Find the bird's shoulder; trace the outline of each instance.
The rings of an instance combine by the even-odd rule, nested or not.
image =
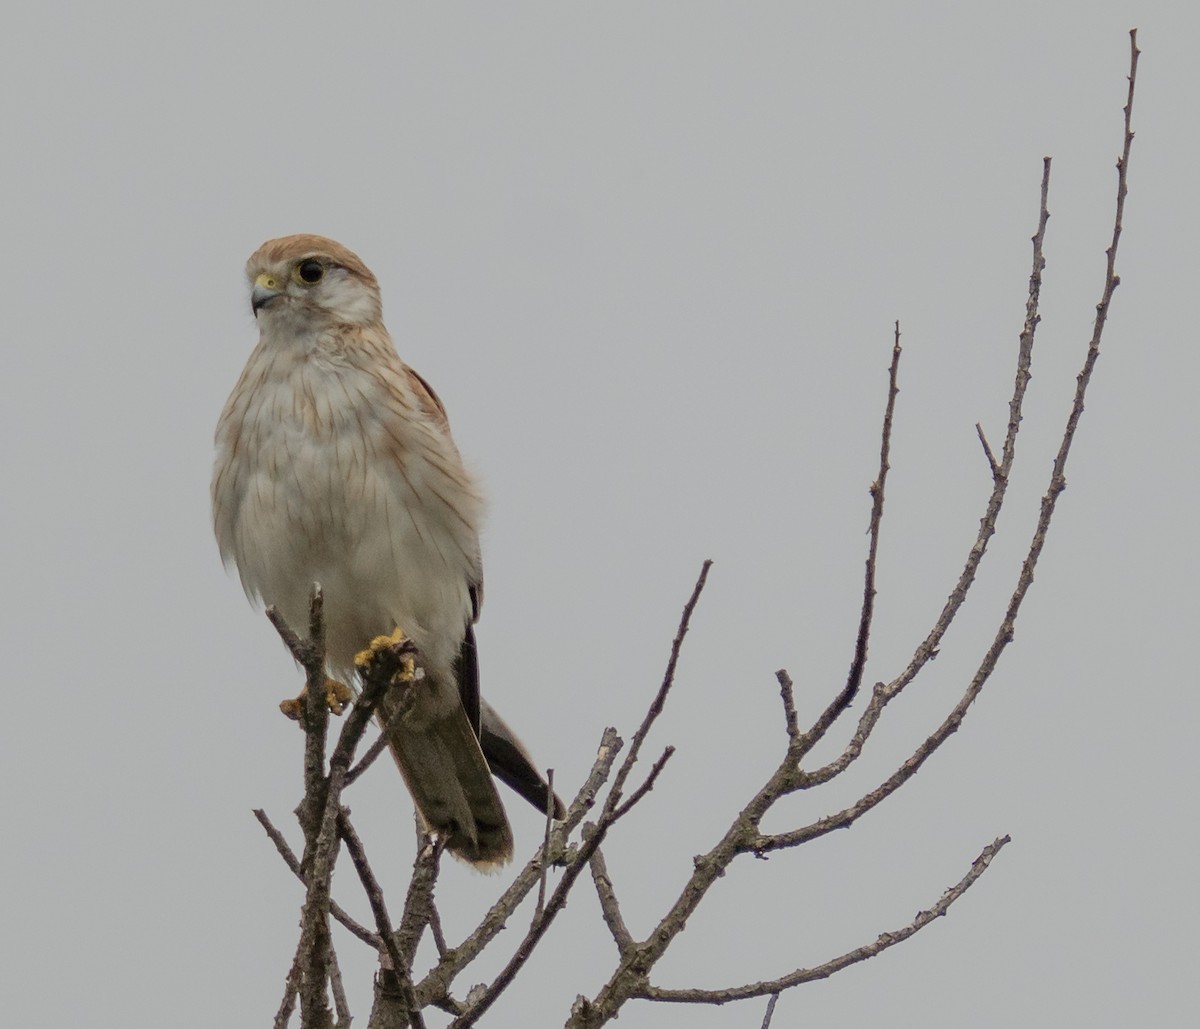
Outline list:
[[[428,381],[424,377],[407,365],[401,362],[403,372],[407,379],[408,386],[418,406],[426,416],[447,428],[449,423],[445,407],[439,396]]]

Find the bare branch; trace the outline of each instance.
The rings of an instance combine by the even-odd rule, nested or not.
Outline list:
[[[326,984],[332,985],[340,1023],[347,1020],[338,972],[329,932],[329,918],[332,910],[331,879],[341,836],[339,832],[340,797],[352,757],[380,696],[393,685],[394,673],[386,658],[373,664],[365,673],[363,689],[343,726],[325,772],[329,710],[326,687],[322,592],[315,583],[310,600],[309,638],[301,642],[273,610],[268,614],[291,650],[301,661],[306,671],[306,698],[301,712],[305,731],[304,769],[305,793],[298,812],[305,839],[304,856],[295,870],[305,884],[306,894],[301,917],[301,938],[298,950],[299,990],[302,1023],[305,1029],[323,1029],[331,1023]],[[291,852],[264,814],[259,818],[287,861]],[[399,661],[414,648],[409,645],[394,648],[390,661]]]
[[[565,905],[568,896],[579,876],[617,817],[612,808],[613,794],[611,789],[600,822],[595,826],[583,826],[584,841],[565,864],[563,874],[541,914],[534,918],[528,930],[509,961],[493,981],[477,996],[471,997],[465,1010],[451,1025],[450,1029],[469,1029],[490,1007],[511,982],[527,961],[557,915]],[[646,793],[669,754],[657,762],[648,779],[630,801],[634,802]]]
[[[507,965],[479,997],[471,1000],[466,1011],[452,1024],[451,1029],[466,1029],[486,1011],[524,965],[562,907],[582,870],[613,824],[650,791],[673,751],[669,746],[652,768],[646,779],[625,804],[620,804],[623,786],[637,760],[641,746],[662,710],[673,683],[682,644],[690,626],[690,620],[705,584],[713,561],[706,560],[682,613],[662,682],[633,738],[630,748],[612,783],[599,819],[590,834],[585,826],[583,843],[566,864],[561,878],[543,912],[535,918]]]
[[[306,858],[319,815],[319,806],[323,801],[325,752],[329,711],[325,701],[325,639],[323,623],[323,595],[319,584],[314,583],[310,596],[310,628],[308,640],[300,641],[274,608],[268,608],[267,615],[297,660],[304,667],[306,675],[305,702],[301,715],[306,738],[304,757],[305,805],[301,818],[306,837]]]
[[[732,1001],[776,994],[803,983],[828,977],[848,966],[870,958],[907,939],[938,918],[946,914],[951,905],[969,889],[986,871],[994,857],[1011,840],[1006,834],[985,847],[964,877],[945,892],[935,905],[918,913],[912,922],[898,930],[882,933],[874,942],[852,950],[813,968],[799,969],[778,979],[719,990],[689,989],[664,989],[647,985],[634,996],[660,1002],[722,1004]]]
[[[302,1025],[307,1029],[323,1029],[331,1022],[326,989],[331,969],[331,943],[329,931],[330,883],[336,848],[326,817],[331,784],[324,776],[325,756],[329,710],[325,700],[325,639],[323,621],[323,596],[319,584],[314,584],[311,595],[309,637],[303,644],[307,695],[302,714],[305,732],[304,767],[305,795],[298,812],[306,844],[301,866],[305,873],[306,892],[301,919],[302,930],[298,955],[300,967],[299,993]]]
[[[1115,272],[1115,260],[1127,187],[1127,169],[1133,135],[1130,124],[1138,54],[1135,31],[1131,33],[1131,61],[1129,96],[1125,110],[1124,148],[1118,164],[1118,190],[1112,242],[1108,250],[1105,284],[1084,366],[1078,376],[1074,400],[1052,470],[1049,486],[1043,497],[1039,517],[1017,583],[995,637],[963,695],[949,715],[892,776],[849,808],[796,831],[758,839],[748,848],[757,853],[795,845],[838,828],[846,827],[908,780],[924,762],[957,728],[994,670],[1003,651],[1014,638],[1016,618],[1033,579],[1060,493],[1065,489],[1065,469],[1075,431],[1083,410],[1086,391],[1099,353],[1099,346],[1109,302],[1119,280]],[[881,684],[864,715],[851,747],[859,747],[885,704],[895,695],[895,683],[883,688]],[[801,773],[805,786],[828,780],[845,766],[850,749],[828,767],[809,774]],[[1045,182],[1043,178],[1043,215],[1045,210]],[[1010,461],[1002,473],[1007,478]]]
[[[420,1012],[424,1004],[417,1001],[412,979],[412,967],[421,935],[435,913],[433,890],[445,841],[433,838],[422,831],[420,817],[416,816],[418,847],[400,925],[396,931],[386,930],[388,948],[380,954],[380,969],[375,982],[374,997],[368,1029],[386,1029],[391,1026],[424,1029],[425,1023]],[[446,994],[429,998],[424,1002],[457,1011],[457,1004]]]
[[[434,1003],[433,998],[447,996],[453,979],[506,927],[507,921],[522,901],[539,882],[543,860],[556,861],[563,855],[569,837],[595,803],[597,794],[607,781],[617,754],[623,745],[615,730],[610,727],[603,734],[592,770],[569,807],[565,819],[557,823],[552,831],[550,851],[545,855],[541,846],[489,911],[480,924],[460,945],[445,951],[438,963],[415,988],[418,1004]]]
[[[562,876],[540,916],[536,917],[504,969],[496,977],[478,996],[470,997],[465,1011],[451,1023],[450,1029],[470,1029],[504,991],[528,960],[555,918],[565,905],[567,897],[584,868],[604,837],[604,826],[584,827],[584,842],[566,865]]]
[[[440,914],[431,897],[429,912],[429,928],[440,958],[445,958],[448,948],[440,921]]]
[[[619,965],[593,1000],[579,997],[572,1011],[572,1017],[568,1024],[573,1029],[590,1029],[613,1018],[626,1000],[645,985],[645,976],[667,950],[677,935],[683,931],[689,918],[714,882],[723,875],[731,862],[743,848],[744,841],[754,836],[757,825],[770,806],[784,793],[791,778],[792,762],[786,758],[771,778],[737,817],[719,842],[706,854],[694,859],[694,870],[680,895],[647,938],[622,955]]]
[[[349,787],[355,781],[368,769],[387,747],[391,734],[408,714],[416,700],[416,693],[410,689],[405,692],[381,729],[380,733],[356,764],[347,773],[344,780],[343,788]],[[372,705],[372,709],[378,706],[378,697]]]
[[[1015,444],[1021,421],[1021,410],[1030,375],[1034,337],[1040,317],[1038,313],[1042,272],[1045,266],[1043,246],[1047,222],[1050,158],[1044,158],[1037,230],[1033,238],[1033,260],[1024,327],[1020,337],[1013,393],[1009,401],[1010,417],[1004,445],[1004,458],[994,474],[993,486],[977,536],[958,581],[935,624],[903,672],[889,684],[877,684],[870,702],[862,715],[850,742],[838,757],[823,768],[810,772],[799,772],[788,788],[809,788],[834,778],[859,757],[883,710],[937,653],[938,646],[965,600],[992,535],[1003,503],[1015,454]],[[805,736],[806,744],[811,736],[814,742],[824,734],[828,714],[837,708],[839,697]],[[810,743],[802,752],[812,749]]]
[[[378,758],[387,747],[389,735],[384,729],[372,743],[357,763],[348,772],[343,786],[349,786],[361,776]],[[392,726],[394,722],[398,722],[411,704],[404,705],[404,710],[396,712],[394,719],[389,719],[388,726]],[[408,696],[412,696],[411,691]]]
[[[301,1017],[303,1029],[320,1029],[329,1023],[325,983],[330,979],[332,952],[328,921],[331,903],[331,880],[338,847],[336,828],[336,815],[327,804],[316,827],[315,838],[307,827],[304,867],[306,871],[306,895],[301,918],[302,929],[300,950],[302,973],[300,988]],[[337,795],[338,785],[331,774],[328,795]],[[324,707],[324,700],[318,691],[316,701]]]
[[[878,475],[869,492],[872,498],[872,509],[869,524],[870,543],[865,570],[863,600],[854,653],[844,690],[840,698],[842,711],[852,701],[861,685],[866,660],[876,592],[875,583],[879,539],[883,514],[886,480],[890,467],[889,458],[895,403],[898,392],[898,371],[901,354],[899,320],[895,325],[891,363],[889,367],[889,387],[881,431],[880,460]]]
[[[350,1029],[352,1018],[350,1013],[336,952],[331,947],[330,954],[330,986],[334,1001],[334,1006],[337,1018],[336,1029]],[[423,1025],[420,1029],[424,1029]]]
[[[592,876],[599,900],[603,918],[613,937],[619,951],[622,955],[636,945],[624,921],[602,851],[598,846],[592,854],[589,863]]]
[[[301,973],[299,947],[298,943],[289,972],[285,980],[285,991],[273,1023],[273,1029],[286,1029],[291,1019],[298,996],[298,989]]]
[[[306,644],[288,625],[282,616],[274,606],[269,606],[265,609],[264,614],[272,624],[295,660],[303,666],[308,656]]]
[[[1013,389],[1009,404],[1009,419],[1000,461],[994,475],[993,489],[988,499],[978,533],[959,578],[929,634],[917,648],[909,664],[900,675],[887,686],[883,698],[884,705],[902,691],[937,653],[939,645],[965,600],[995,529],[1004,500],[1016,453],[1016,443],[1022,419],[1023,402],[1031,376],[1032,353],[1037,327],[1040,321],[1039,307],[1042,276],[1046,263],[1043,250],[1047,223],[1049,218],[1048,201],[1051,159],[1046,156],[1043,165],[1037,230],[1032,238],[1033,254],[1024,326],[1019,338],[1017,364]]]
[[[880,459],[878,474],[869,491],[872,498],[872,507],[868,531],[870,540],[865,568],[863,599],[854,653],[845,686],[808,730],[802,735],[792,732],[789,724],[789,760],[794,766],[821,740],[839,717],[847,710],[860,689],[867,657],[870,631],[873,619],[878,548],[884,507],[886,481],[890,466],[889,456],[896,398],[898,394],[898,371],[901,354],[899,321],[895,325],[887,397],[881,430]],[[784,696],[785,712],[791,695],[790,679]]]
[[[776,672],[776,679],[780,686],[781,697],[785,716],[785,726],[790,741],[795,741],[800,735],[797,710],[795,705],[794,692],[794,685],[786,669],[781,669]]]
[[[1132,30],[1128,99],[1125,107],[1124,142],[1122,154],[1118,161],[1118,188],[1112,240],[1106,252],[1105,282],[1083,368],[1077,377],[1075,395],[1062,440],[1053,465],[1049,486],[1042,500],[1039,517],[1020,576],[999,631],[963,699],[939,732],[948,735],[956,729],[966,708],[987,680],[1006,646],[1013,639],[1016,616],[1033,579],[1034,570],[1043,548],[1058,497],[1065,488],[1065,468],[1076,429],[1084,408],[1085,395],[1099,354],[1100,341],[1114,290],[1119,283],[1115,265],[1127,189],[1127,172],[1133,136],[1131,118],[1139,51],[1136,45],[1136,30]],[[1011,465],[1010,447],[1006,440],[1006,463],[1001,473],[1006,479]],[[1042,207],[1044,229],[1047,185],[1044,177]],[[897,690],[894,682],[888,688],[887,701]],[[813,773],[808,779],[814,783],[820,773]],[[1015,430],[1010,421],[1010,436],[1015,436]],[[1046,164],[1048,176],[1049,158]]]
[[[414,1026],[420,1026],[420,1017],[413,1002],[411,978],[408,966],[401,955],[394,938],[383,892],[371,868],[361,841],[349,819],[349,810],[343,807],[339,815],[338,830],[365,891],[375,920],[382,951],[390,961],[391,970],[399,981],[400,988],[409,1002],[409,1016],[414,1019]]]
[[[263,809],[254,809],[253,813],[272,841],[283,859],[295,876],[303,883],[305,879],[298,859],[282,834],[273,824]],[[335,902],[331,902],[331,915],[353,935],[369,945],[378,948],[381,942],[378,936],[359,923]]]
[[[1124,109],[1124,138],[1122,152],[1117,162],[1118,182],[1114,222],[1111,242],[1106,252],[1105,280],[1101,298],[1096,307],[1096,316],[1085,362],[1078,376],[1074,400],[1060,448],[1055,460],[1051,488],[1054,500],[1065,487],[1064,470],[1076,429],[1084,408],[1084,397],[1099,354],[1099,347],[1114,292],[1121,280],[1116,272],[1116,258],[1123,225],[1123,216],[1128,187],[1127,176],[1133,138],[1132,115],[1138,61],[1140,54],[1136,41],[1137,29],[1130,30],[1130,65],[1127,99]]]
[[[673,755],[676,749],[672,746],[667,746],[651,768],[644,782],[625,802],[614,808],[607,821],[610,825],[620,819],[651,791],[667,762]]]
[[[440,861],[445,845],[445,839],[437,839],[423,834],[414,863],[413,873],[406,896],[402,919],[396,933],[396,944],[400,955],[398,968],[411,968],[423,931],[429,923],[434,906],[433,894],[440,868]]]
[[[713,561],[705,560],[691,595],[685,604],[677,631],[673,641],[667,666],[659,689],[651,703],[643,720],[633,735],[630,748],[615,777],[605,804],[605,812],[612,812],[620,801],[624,784],[639,756],[641,747],[653,724],[664,708],[667,696],[674,683],[675,673],[683,641],[689,629],[691,618],[707,580]]]

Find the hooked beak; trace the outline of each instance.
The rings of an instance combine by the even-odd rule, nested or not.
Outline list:
[[[283,286],[279,279],[265,272],[257,276],[252,290],[251,301],[252,310],[256,316],[258,311],[273,300],[281,296],[283,292]]]

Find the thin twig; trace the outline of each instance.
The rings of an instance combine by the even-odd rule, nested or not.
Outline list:
[[[519,905],[538,884],[544,855],[540,844],[535,853],[488,912],[480,924],[458,946],[444,950],[440,961],[416,987],[418,1003],[436,1003],[435,998],[446,996],[453,980],[507,925],[508,920]],[[597,794],[608,780],[616,757],[623,745],[614,728],[609,727],[604,731],[591,772],[568,808],[565,819],[556,823],[552,833],[549,861],[556,861],[565,850],[567,840],[595,803]]]
[[[635,963],[649,969],[665,951],[707,891],[741,849],[746,838],[774,801],[789,789],[800,757],[817,741],[852,700],[861,679],[873,610],[875,565],[885,486],[900,353],[899,327],[897,323],[889,372],[889,394],[882,432],[880,475],[872,489],[871,542],[867,559],[863,606],[854,657],[845,688],[804,736],[789,732],[788,757],[709,854],[696,859],[694,872],[682,894],[645,944],[630,951],[588,1011],[616,1010],[620,1005]],[[642,727],[647,730],[669,689],[683,636],[708,571],[707,562],[682,618],[662,688]],[[794,725],[794,698],[790,679],[784,672],[779,678],[787,720]],[[605,805],[605,814],[617,811],[613,795],[617,788],[616,783]],[[600,1024],[601,1019],[592,1023],[593,1014],[580,1015],[579,1024]],[[632,763],[627,756],[622,771]]]
[[[1134,134],[1132,130],[1132,114],[1138,62],[1140,51],[1137,46],[1137,29],[1130,30],[1130,48],[1131,52],[1127,99],[1124,109],[1124,138],[1122,152],[1117,162],[1118,182],[1114,222],[1111,242],[1106,251],[1105,280],[1101,298],[1096,307],[1096,316],[1085,362],[1077,378],[1075,397],[1061,445],[1055,461],[1052,483],[1061,483],[1057,491],[1065,488],[1064,469],[1076,429],[1084,408],[1084,396],[1099,354],[1099,347],[1114,292],[1121,280],[1116,271],[1116,260],[1119,242],[1123,229],[1123,215],[1128,189],[1128,168]]]
[[[348,771],[345,782],[345,786],[349,786],[355,781],[368,769],[387,747],[389,735],[387,731],[381,731],[379,735],[368,748],[356,764]],[[389,727],[393,721],[389,718]]]
[[[746,847],[756,854],[796,845],[852,823],[910,779],[930,755],[957,729],[997,665],[1000,657],[1015,635],[1015,621],[1032,582],[1060,493],[1065,489],[1065,469],[1076,429],[1084,408],[1085,395],[1099,352],[1099,346],[1109,304],[1119,279],[1115,272],[1115,260],[1127,187],[1127,170],[1133,135],[1130,124],[1138,54],[1135,29],[1131,34],[1131,63],[1129,93],[1125,111],[1124,148],[1118,164],[1118,189],[1112,241],[1108,250],[1105,284],[1083,368],[1078,375],[1075,396],[1051,474],[1049,486],[1042,499],[1039,516],[1020,574],[999,629],[959,702],[943,722],[887,780],[847,809],[797,830],[768,837],[758,837]],[[863,717],[877,718],[891,687],[880,687]],[[832,778],[828,771],[840,764],[840,760],[805,777],[808,784]]]
[[[590,869],[599,900],[602,915],[617,946],[619,953],[624,954],[636,944],[624,921],[608,869],[601,849],[597,846],[590,858]]]
[[[540,916],[535,918],[525,936],[504,968],[479,996],[470,1001],[466,1012],[451,1024],[451,1029],[466,1029],[485,1013],[525,964],[561,909],[582,870],[613,824],[653,788],[654,783],[673,752],[670,746],[654,765],[646,779],[625,804],[621,804],[622,789],[636,761],[642,744],[663,708],[672,686],[683,641],[690,626],[690,620],[705,584],[713,561],[706,559],[691,594],[684,607],[661,684],[633,738],[630,748],[611,785],[598,821],[566,866],[562,876]]]
[[[780,994],[776,992],[770,995],[762,1023],[760,1029],[769,1029]]]
[[[409,712],[416,701],[417,693],[409,688],[401,698],[395,709],[390,713],[378,736],[355,765],[347,772],[344,782],[344,788],[349,786],[367,770],[388,746],[388,742],[393,732]]]
[[[991,471],[992,477],[994,482],[1000,477],[1000,470],[993,452],[982,428],[981,423],[977,422],[975,424],[976,432],[983,449]]]
[[[430,902],[428,925],[440,959],[446,956],[448,949],[440,919],[440,914],[432,896]]]
[[[1021,423],[1023,402],[1029,380],[1035,334],[1040,319],[1039,310],[1041,278],[1045,265],[1043,247],[1048,217],[1050,158],[1044,158],[1037,231],[1033,237],[1033,257],[1024,327],[1020,336],[1013,392],[1009,402],[1010,415],[1001,461],[994,476],[993,489],[989,497],[976,539],[957,582],[932,629],[916,650],[905,670],[890,683],[877,685],[850,741],[838,757],[822,768],[810,772],[798,771],[787,789],[804,789],[825,782],[839,774],[860,755],[883,710],[916,676],[929,660],[936,656],[939,645],[965,600],[995,528],[1003,503],[1016,451],[1016,441]],[[828,719],[828,710],[805,735],[805,744],[822,736]],[[807,752],[812,745],[801,745],[801,752]]]
[[[547,879],[549,866],[549,857],[550,837],[553,824],[554,807],[554,772],[553,768],[546,768],[547,790],[547,805],[544,829],[543,852],[543,857],[534,917],[539,919],[544,911]]]
[[[872,506],[868,530],[870,542],[865,565],[863,599],[853,657],[841,698],[839,714],[850,704],[860,688],[866,661],[876,593],[875,584],[879,541],[884,509],[886,480],[890,469],[890,448],[896,399],[898,392],[898,371],[902,351],[900,343],[900,323],[895,321],[892,354],[888,372],[888,391],[880,437],[880,460],[878,474],[869,491],[872,498]]]
[[[549,855],[539,851],[464,944],[450,952],[417,988],[418,998],[444,994],[453,978],[503,926],[520,899],[540,880],[543,860],[552,860],[594,801],[596,792],[607,779],[621,742],[612,729],[606,731],[592,772],[562,821],[553,830]],[[621,797],[615,779],[605,803],[598,832],[575,851],[540,918],[536,918],[508,964],[483,994],[471,1001],[453,1025],[458,1028],[472,1025],[494,1001],[524,964],[562,907],[579,874],[602,839]],[[673,682],[680,649],[711,564],[706,560],[691,596],[686,604],[674,642],[663,682],[634,738],[638,749],[662,707]],[[628,776],[633,764],[627,757],[617,775],[621,782]]]
[[[272,624],[295,660],[303,665],[307,658],[307,650],[305,642],[294,632],[274,606],[269,606],[265,609],[264,614]]]
[[[424,1029],[423,1017],[420,1012],[424,1004],[417,1001],[412,981],[412,966],[423,929],[435,913],[433,890],[445,841],[432,838],[424,831],[422,817],[414,811],[414,822],[417,838],[417,852],[399,928],[394,933],[388,932],[389,947],[386,955],[381,954],[381,969],[375,985],[375,994],[370,1026],[411,1026],[415,1029]],[[452,1003],[448,995],[430,997],[426,1002],[445,1007]]]
[[[470,1029],[504,991],[528,960],[555,918],[565,905],[568,896],[583,868],[588,865],[590,858],[604,837],[606,826],[601,825],[590,828],[585,825],[584,840],[568,863],[541,916],[534,920],[507,964],[491,983],[475,997],[470,998],[466,1010],[450,1024],[449,1029]]]
[[[660,687],[651,703],[643,720],[633,735],[629,750],[615,776],[605,804],[605,811],[614,810],[619,802],[624,784],[639,756],[641,747],[653,724],[664,708],[666,699],[674,683],[675,673],[683,641],[689,629],[691,618],[707,580],[713,561],[705,560],[694,588],[684,607],[676,634],[673,641],[667,666]]]
[[[650,791],[674,749],[669,746],[655,763],[644,782],[625,803],[621,804],[622,788],[636,762],[641,746],[662,709],[672,686],[682,644],[690,625],[690,620],[705,584],[712,561],[706,559],[691,594],[684,607],[662,682],[633,738],[632,744],[614,779],[597,822],[589,833],[585,827],[584,840],[565,867],[561,878],[540,916],[535,917],[529,929],[505,967],[480,995],[469,1002],[467,1010],[451,1024],[451,1029],[466,1029],[485,1013],[525,964],[561,909],[582,870],[613,824]]]
[[[827,978],[844,968],[872,957],[910,937],[941,916],[983,875],[996,855],[1011,839],[1007,835],[997,839],[983,849],[963,878],[945,892],[933,906],[920,912],[909,924],[897,930],[880,934],[874,942],[854,949],[813,968],[801,968],[777,979],[719,990],[699,989],[663,989],[646,984],[632,996],[660,1002],[720,1004],[775,994],[806,982]]]
[[[1024,325],[1020,335],[1013,391],[1009,401],[1009,418],[1000,460],[994,475],[993,489],[988,499],[978,532],[957,582],[929,633],[917,648],[907,667],[886,688],[884,703],[888,702],[909,684],[929,660],[936,656],[939,645],[965,600],[996,528],[1016,454],[1016,443],[1022,420],[1023,403],[1031,376],[1032,355],[1037,327],[1040,322],[1040,292],[1045,265],[1044,242],[1049,215],[1048,206],[1051,158],[1045,157],[1043,163],[1037,230],[1032,238],[1033,254]]]
[[[294,875],[303,883],[305,878],[298,859],[282,834],[273,824],[263,809],[254,809],[253,813]],[[379,937],[356,920],[335,902],[331,902],[331,915],[353,935],[369,945],[378,948],[381,944]]]
[[[371,868],[360,838],[350,821],[348,808],[341,808],[338,825],[339,832],[365,892],[374,917],[382,949],[390,960],[392,969],[400,979],[402,989],[407,981],[408,1000],[412,1001],[412,990],[411,979],[396,944],[383,892]],[[416,1008],[410,1006],[410,1017]]]
[[[868,531],[869,545],[865,565],[863,597],[853,656],[844,687],[805,733],[793,732],[789,724],[789,759],[795,766],[822,739],[836,721],[849,707],[860,689],[867,658],[870,632],[873,620],[878,549],[883,515],[887,476],[890,469],[890,450],[896,398],[898,394],[898,373],[901,354],[899,321],[894,326],[892,356],[888,371],[888,392],[880,434],[880,462],[877,476],[869,490],[872,502]],[[785,713],[790,691],[784,695]]]
[[[292,963],[285,981],[285,991],[273,1023],[273,1029],[286,1029],[293,1013],[298,996],[298,990],[301,973],[299,944],[296,949]]]
[[[336,1029],[350,1029],[352,1018],[350,1012],[339,965],[335,949],[330,948],[330,984],[337,1020]]]
[[[541,916],[534,920],[509,962],[489,987],[477,995],[470,998],[464,1011],[452,1024],[453,1029],[466,1029],[474,1024],[504,990],[527,960],[562,906],[578,874],[578,870],[587,860],[591,852],[584,847],[578,852],[583,855],[568,865]]]
[[[651,791],[667,762],[673,755],[676,749],[672,746],[667,746],[651,768],[644,782],[621,804],[613,809],[610,819],[610,823],[620,819]]]
[[[916,762],[913,771],[924,760],[921,754],[936,738],[943,738],[957,729],[962,717],[990,675],[1003,651],[1013,638],[1016,617],[1027,591],[1032,584],[1034,570],[1043,548],[1058,497],[1065,488],[1065,468],[1076,429],[1084,408],[1084,399],[1099,352],[1099,346],[1113,292],[1119,282],[1115,267],[1127,186],[1127,171],[1132,141],[1131,116],[1139,52],[1136,46],[1136,29],[1131,34],[1131,59],[1128,100],[1125,107],[1124,146],[1118,165],[1118,189],[1112,241],[1107,251],[1105,282],[1083,368],[1077,377],[1076,391],[1061,443],[1053,465],[1049,486],[1042,500],[1039,517],[1019,579],[998,632],[961,702],[946,721],[910,760]],[[897,681],[886,688],[874,710],[866,711],[852,746],[861,746],[860,736],[869,731],[882,708],[896,693]],[[817,784],[837,774],[846,763],[844,755],[823,769],[804,775],[805,785]],[[1042,206],[1044,227],[1046,198],[1044,178]],[[1002,477],[1007,479],[1008,469],[1002,468]]]
[[[785,716],[785,725],[789,740],[796,740],[800,734],[797,711],[794,696],[794,685],[788,672],[784,669],[776,671],[776,679],[780,686],[781,697]]]

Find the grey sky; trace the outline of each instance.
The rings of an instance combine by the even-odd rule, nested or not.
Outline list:
[[[265,1025],[274,1011],[292,950],[300,893],[248,812],[263,805],[283,824],[299,796],[299,734],[274,708],[300,681],[269,626],[221,568],[207,523],[211,432],[255,337],[241,265],[263,239],[302,230],[331,235],[359,253],[382,282],[386,317],[402,355],[435,385],[490,499],[480,642],[485,691],[568,790],[585,774],[604,725],[631,731],[659,679],[681,606],[705,557],[716,562],[656,744],[679,747],[663,782],[607,849],[634,934],[642,933],[777,759],[784,739],[773,671],[790,668],[804,713],[816,712],[843,678],[851,654],[891,324],[900,318],[905,346],[869,681],[895,676],[941,606],[974,535],[990,481],[972,425],[1001,434],[1023,306],[1042,154],[1054,156],[1043,314],[1017,479],[975,597],[929,673],[894,708],[850,784],[782,806],[771,827],[823,815],[879,781],[935,724],[975,667],[1015,579],[1100,295],[1132,25],[1144,51],[1118,295],[1051,540],[1010,651],[962,730],[907,787],[853,830],[736,870],[718,886],[658,975],[664,985],[726,986],[817,963],[906,923],[960,877],[983,845],[1006,831],[1014,841],[950,916],[879,959],[784,996],[775,1025],[1181,1026],[1194,1016],[1196,751],[1195,337],[1200,11],[1181,3],[866,4],[819,11],[800,4],[117,4],[10,10],[0,45],[5,373],[1,378],[3,628],[9,700],[0,731],[4,846],[0,860],[0,1009],[9,1025]],[[489,1025],[560,1025],[576,992],[595,992],[615,957],[584,888]],[[394,771],[381,765],[349,798],[377,869],[395,894],[411,861],[411,806]],[[451,939],[471,927],[502,882],[448,866],[439,894]],[[718,1010],[627,1007],[621,1026],[748,1026],[762,1017],[759,1003]],[[356,1014],[365,1024],[371,955],[341,947]],[[537,846],[538,819],[513,802],[518,857]],[[348,875],[336,883],[350,908],[366,911]]]

